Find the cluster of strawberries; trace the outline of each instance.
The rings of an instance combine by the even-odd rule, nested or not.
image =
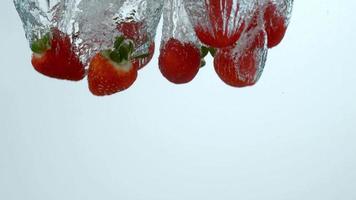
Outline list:
[[[271,48],[279,44],[283,38],[287,28],[287,21],[284,14],[280,13],[272,0],[256,12],[248,24],[242,24],[234,29],[234,33],[226,33],[224,27],[222,11],[232,10],[231,5],[227,4],[217,4],[207,14],[213,29],[208,30],[197,24],[193,24],[196,35],[203,45],[200,49],[189,43],[182,42],[174,38],[170,38],[161,46],[159,58],[159,68],[163,76],[172,83],[181,84],[190,82],[196,75],[201,67],[205,65],[204,57],[210,53],[214,58],[214,68],[220,79],[229,85],[236,87],[243,87],[255,84],[255,78],[258,71],[258,55],[254,53],[256,49],[263,47],[267,39],[267,47]],[[77,55],[76,50],[68,35],[55,28],[51,29],[49,33],[30,44],[33,52],[32,64],[38,72],[53,78],[75,81],[82,80],[87,74],[89,89],[95,95],[99,96],[110,95],[127,89],[134,83],[137,77],[138,70],[147,65],[153,56],[155,46],[154,42],[151,43],[147,54],[139,55],[133,55],[136,43],[142,43],[141,39],[146,38],[137,35],[141,22],[127,22],[117,25],[122,36],[116,38],[113,47],[99,52],[91,58],[88,70],[87,71]],[[256,35],[243,49],[239,49],[239,53],[244,56],[233,56],[234,48],[243,34],[259,25],[261,18],[259,13],[263,13],[262,17],[264,30]],[[247,74],[241,79],[239,73]]]

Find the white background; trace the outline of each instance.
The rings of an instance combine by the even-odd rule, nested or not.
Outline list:
[[[269,52],[268,62],[264,74],[256,86],[244,89],[231,88],[223,84],[216,75],[211,64],[202,69],[193,82],[183,86],[172,85],[161,76],[157,66],[157,50],[153,62],[139,73],[138,79],[134,86],[125,92],[105,98],[94,97],[88,92],[86,80],[76,83],[55,80],[39,75],[30,64],[30,51],[19,19],[11,0],[2,0],[0,4],[0,153],[0,200],[112,200],[237,200],[320,200],[355,200],[356,196],[356,22],[355,12],[356,1],[344,0],[296,0],[290,28],[282,44]]]

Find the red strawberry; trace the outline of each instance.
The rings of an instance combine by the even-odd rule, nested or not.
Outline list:
[[[227,47],[233,45],[240,37],[244,28],[244,23],[237,27],[232,27],[234,22],[238,21],[239,9],[239,5],[234,4],[234,0],[204,0],[207,7],[207,11],[208,21],[199,23],[195,25],[195,31],[197,35],[201,42],[209,46],[219,48]],[[207,27],[207,24],[212,27],[211,28]]]
[[[201,62],[201,57],[200,50],[196,46],[191,43],[184,43],[176,39],[170,38],[164,45],[161,50],[159,57],[159,67],[162,74],[166,79],[173,83],[180,84],[187,83],[191,81],[196,75],[199,70]]]
[[[214,64],[215,70],[219,77],[227,84],[231,86],[238,87],[242,87],[249,86],[254,84],[254,79],[256,72],[255,64],[256,66],[255,56],[251,52],[247,52],[241,57],[236,61],[229,51],[225,50],[223,51],[219,51],[214,60]],[[246,78],[240,78],[240,73],[246,74],[249,76]]]
[[[122,22],[117,25],[118,30],[128,39],[130,39],[134,42],[136,46],[139,46],[146,42],[147,42],[147,35],[145,31],[144,23],[142,22],[137,22],[134,21],[130,22]],[[150,44],[148,51],[148,56],[144,58],[140,58],[136,59],[133,60],[133,65],[138,68],[136,69],[141,69],[148,64],[151,60],[153,56],[155,48],[155,44],[153,40]]]
[[[265,10],[264,17],[265,25],[265,29],[267,33],[268,39],[268,48],[271,48],[277,46],[282,40],[286,32],[287,27],[286,22],[286,18],[277,8],[275,4],[274,4],[270,1],[267,6]]]
[[[131,54],[133,50],[133,44],[123,39],[122,37],[116,39],[115,48],[103,51],[95,55],[92,59],[90,63],[88,75],[88,79],[89,87],[90,91],[95,95],[99,96],[110,95],[124,90],[128,88],[133,84],[137,77],[137,68],[132,64],[131,59]]]
[[[218,50],[217,54],[215,55],[214,62],[214,67],[216,72],[222,81],[231,86],[236,87],[242,87],[254,85],[259,77],[259,72],[258,54],[256,54],[256,50],[263,47],[264,43],[264,32],[262,31],[256,35],[254,40],[244,48],[236,49],[232,47]]]
[[[63,33],[56,28],[52,28],[50,33],[47,34],[42,38],[32,43],[31,46],[32,51],[34,52],[32,58],[32,64],[36,71],[42,74],[53,78],[69,80],[78,81],[84,78],[85,74],[85,69],[83,65],[74,51],[74,48],[71,43],[69,36]]]

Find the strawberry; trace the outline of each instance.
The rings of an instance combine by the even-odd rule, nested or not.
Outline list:
[[[130,41],[123,38],[125,37],[117,37],[114,47],[115,48],[102,51],[96,54],[92,59],[90,63],[88,74],[88,78],[89,88],[91,92],[95,95],[99,96],[110,95],[127,89],[133,84],[137,77],[137,69],[132,63],[132,59],[131,55],[133,51],[133,43]]]
[[[255,37],[253,41],[243,48],[232,47],[218,50],[215,56],[214,61],[214,67],[216,72],[221,80],[227,84],[234,87],[242,87],[254,85],[258,79],[260,74],[259,59],[257,52],[259,48],[263,48],[264,42],[264,32],[260,31]]]
[[[214,60],[214,67],[216,72],[222,81],[231,86],[236,87],[242,87],[249,86],[254,84],[254,79],[256,72],[255,67],[256,63],[254,55],[250,52],[245,52],[243,56],[236,60],[231,54],[233,54],[228,50],[224,50],[222,51],[218,51],[218,53]],[[240,73],[248,75],[247,78],[241,78]]]
[[[159,58],[159,68],[163,76],[168,80],[173,83],[178,84],[188,83],[195,77],[199,70],[201,63],[201,57],[200,50],[196,46],[191,43],[185,43],[171,37],[163,46],[160,53]]]
[[[195,24],[194,28],[197,36],[201,41],[203,43],[209,46],[217,48],[222,48],[230,46],[234,44],[240,37],[244,28],[244,22],[239,25],[233,24],[240,21],[239,16],[242,13],[239,9],[239,3],[234,4],[234,0],[201,0],[205,2],[207,13],[206,13],[208,21],[201,19]]]
[[[52,28],[50,33],[46,34],[42,38],[35,41],[31,44],[31,48],[33,52],[32,60],[32,64],[35,70],[42,74],[53,78],[69,80],[74,81],[78,81],[84,78],[85,74],[85,69],[83,65],[80,61],[78,57],[75,53],[71,42],[69,36],[65,34],[56,28]]]
[[[266,33],[267,31],[268,43],[268,48],[271,48],[277,46],[282,40],[286,32],[287,26],[286,21],[286,17],[278,10],[276,5],[269,1],[265,10],[264,17],[265,27]]]

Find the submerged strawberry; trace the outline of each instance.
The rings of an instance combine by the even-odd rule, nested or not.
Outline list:
[[[132,63],[132,59],[134,59],[131,55],[133,51],[133,43],[127,40],[122,37],[117,37],[114,48],[102,51],[95,55],[92,59],[90,63],[88,75],[88,79],[89,87],[90,91],[95,95],[99,96],[110,95],[124,90],[128,88],[133,84],[137,77],[137,69]]]
[[[246,10],[242,9],[241,5],[243,2],[232,0],[187,0],[185,4],[194,27],[196,34],[200,41],[206,45],[217,48],[224,48],[233,45],[240,37],[244,29],[245,25],[245,21],[244,17]],[[197,12],[196,6],[200,7],[203,10]],[[191,6],[194,4],[199,4],[195,6]]]
[[[159,68],[163,76],[168,80],[173,83],[178,84],[188,83],[195,77],[198,72],[201,65],[201,57],[200,50],[194,44],[190,43],[185,43],[171,37],[164,45],[161,50],[159,57]]]
[[[42,38],[35,41],[31,44],[31,48],[33,52],[32,60],[32,64],[36,71],[42,74],[53,78],[69,80],[74,81],[78,81],[84,78],[85,74],[85,69],[83,65],[80,61],[78,57],[75,53],[71,42],[69,36],[65,34],[56,28],[52,28],[50,33],[46,34]]]
[[[283,39],[287,29],[286,18],[286,16],[277,9],[277,5],[273,4],[270,0],[265,10],[264,16],[265,28],[268,38],[268,48],[271,48],[277,46],[282,40]]]
[[[216,72],[220,79],[228,85],[235,87],[242,87],[251,86],[255,84],[258,80],[260,76],[263,66],[260,66],[260,60],[263,55],[259,54],[260,49],[264,47],[265,41],[265,34],[262,30],[256,34],[251,42],[246,46],[242,48],[238,48],[239,46],[228,48],[218,50],[214,59],[214,67]]]
[[[243,87],[252,85],[255,83],[254,79],[256,72],[256,61],[255,57],[253,53],[249,51],[245,52],[244,55],[236,59],[229,50],[221,50],[223,51],[218,51],[218,53],[214,60],[214,64],[215,70],[218,75],[220,79],[228,85],[235,87]]]

